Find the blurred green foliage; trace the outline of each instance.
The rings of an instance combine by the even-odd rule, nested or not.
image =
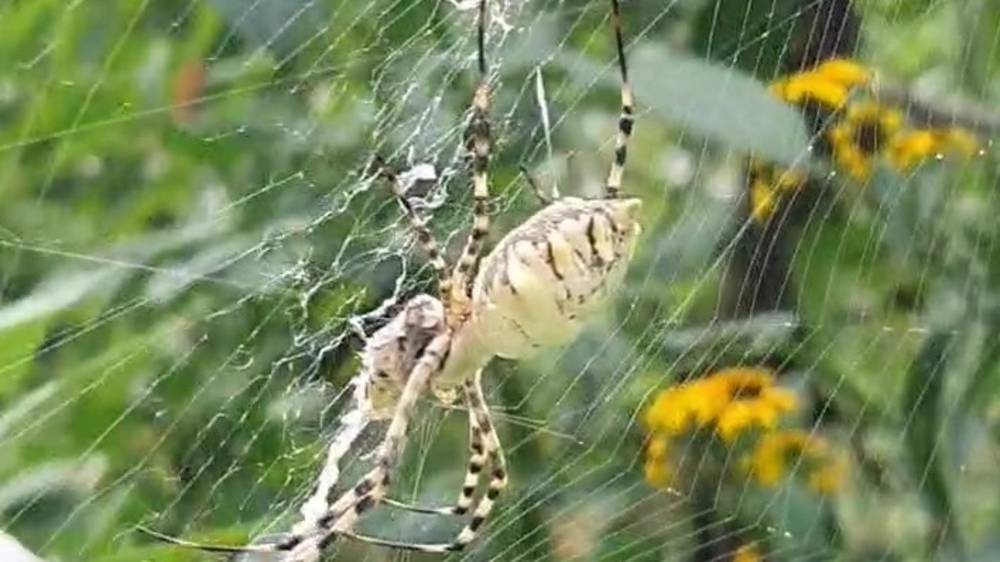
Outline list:
[[[0,419],[0,528],[48,560],[173,561],[211,559],[208,555],[154,543],[134,530],[139,522],[187,538],[235,543],[288,528],[317,471],[357,360],[351,321],[393,295],[403,298],[430,288],[432,279],[385,189],[363,178],[364,165],[378,152],[399,166],[433,162],[444,179],[424,189],[436,231],[454,252],[467,227],[471,204],[461,149],[462,122],[472,89],[473,19],[446,1],[389,2],[193,0],[189,2],[35,0],[0,4]],[[616,307],[568,349],[526,363],[493,362],[487,383],[512,465],[513,485],[470,558],[497,560],[729,560],[739,544],[758,543],[769,560],[993,560],[999,556],[1000,353],[1000,263],[997,221],[998,156],[992,148],[969,163],[931,163],[910,177],[882,174],[868,187],[832,181],[785,230],[781,243],[790,263],[783,279],[793,307],[739,316],[729,307],[755,280],[733,284],[734,252],[748,228],[740,174],[748,150],[791,164],[808,154],[806,130],[794,111],[768,98],[765,82],[786,71],[812,2],[690,2],[623,5],[640,110],[625,189],[644,198],[644,243]],[[496,238],[538,208],[519,176],[519,164],[567,194],[596,195],[610,159],[618,96],[606,1],[495,2],[506,20],[492,25],[489,56],[494,75]],[[851,456],[850,482],[833,500],[818,499],[791,485],[779,490],[717,489],[704,483],[671,494],[648,487],[641,478],[642,432],[636,420],[651,392],[718,366],[761,363],[773,365],[807,405],[799,424],[813,427]],[[860,41],[850,47],[860,59],[927,91],[993,107],[1000,101],[996,42],[1000,13],[986,1],[930,2],[859,2]],[[453,499],[464,469],[465,431],[461,414],[427,406],[411,439],[399,495],[438,505]],[[362,525],[379,536],[443,540],[456,523],[379,511]],[[344,543],[330,558],[382,560],[406,555]],[[536,69],[541,71],[551,131],[541,126]],[[983,8],[970,28],[971,8]]]

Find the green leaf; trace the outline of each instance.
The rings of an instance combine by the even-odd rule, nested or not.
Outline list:
[[[958,532],[953,526],[954,512],[942,459],[941,442],[944,419],[941,401],[944,392],[945,370],[957,335],[954,331],[940,330],[933,333],[927,338],[912,364],[907,377],[900,410],[911,413],[904,427],[904,435],[911,460],[913,476],[919,491],[927,500],[945,540],[952,548],[960,549]]]
[[[57,381],[51,381],[14,398],[4,408],[0,414],[0,441],[22,421],[29,418],[33,415],[37,415],[47,402],[59,390]]]
[[[766,159],[792,167],[801,167],[808,159],[810,138],[801,115],[794,109],[775,98],[762,83],[735,69],[680,55],[658,48],[646,48],[634,52],[630,61],[639,109],[648,107],[669,121],[685,128],[697,135],[724,143],[734,150],[757,154]]]
[[[34,352],[40,345],[45,335],[48,323],[43,319],[26,322],[14,329],[0,330],[0,366],[0,397],[7,397],[19,390],[19,382],[24,374],[29,370],[32,364],[31,360]],[[0,309],[1,315],[4,309]]]
[[[647,107],[669,122],[702,137],[720,142],[737,151],[756,154],[768,160],[791,167],[802,167],[808,162],[810,136],[800,113],[771,94],[765,85],[739,70],[672,52],[658,47],[645,47],[629,53],[630,76],[635,90],[637,111],[641,114]],[[611,88],[619,88],[618,73],[577,56],[562,54],[554,59],[580,87],[591,88],[596,80]]]
[[[836,522],[830,501],[813,493],[800,485],[790,484],[783,487],[776,493],[768,498],[765,510],[771,524],[781,532],[774,534],[772,548],[777,552],[794,549],[807,552],[827,552],[836,547],[837,536]],[[806,470],[801,464],[796,467],[799,479],[805,474]],[[760,515],[749,512],[746,517],[760,517]]]
[[[956,411],[967,416],[974,414],[981,415],[984,408],[988,408],[1000,393],[1000,342],[994,341],[993,337],[996,327],[999,323],[994,320],[986,324],[985,328],[989,333],[980,344],[978,358],[969,379],[968,385],[962,394],[960,404]]]
[[[101,269],[95,271],[79,272],[58,277],[44,284],[26,297],[0,307],[0,371],[0,398],[19,390],[21,378],[28,372],[32,364],[31,358],[45,336],[52,316],[81,302],[91,294],[114,287],[121,276],[121,270]]]
[[[719,364],[728,363],[738,364],[753,359],[773,356],[794,343],[796,331],[802,329],[799,320],[792,312],[777,311],[758,315],[748,318],[729,321],[714,321],[710,324],[687,327],[669,332],[662,338],[662,350],[676,370],[699,369],[704,367],[706,357]]]

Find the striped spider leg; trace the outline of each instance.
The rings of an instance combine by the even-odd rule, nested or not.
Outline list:
[[[552,201],[512,231],[508,232],[484,258],[483,251],[490,224],[488,172],[492,143],[488,114],[490,93],[484,52],[486,0],[480,0],[477,29],[479,84],[474,93],[465,146],[472,153],[473,225],[455,267],[450,271],[426,223],[408,201],[399,177],[378,161],[378,175],[387,180],[438,277],[438,297],[422,294],[408,300],[399,313],[369,338],[363,351],[358,390],[359,409],[372,418],[390,420],[370,470],[352,487],[330,502],[334,478],[321,479],[307,505],[321,507],[315,511],[303,508],[304,517],[281,542],[240,546],[195,544],[147,530],[161,540],[213,552],[280,552],[284,562],[315,562],[338,536],[400,549],[439,553],[460,550],[472,543],[509,480],[503,450],[482,391],[481,372],[494,356],[519,360],[547,347],[564,345],[573,340],[587,318],[600,309],[620,285],[641,230],[637,217],[640,200],[621,197],[621,181],[634,119],[632,93],[628,82],[619,0],[612,0],[612,19],[621,83],[621,109],[614,155],[602,197],[594,199],[565,197]],[[468,409],[470,441],[467,473],[455,506],[422,508],[387,498],[395,467],[402,460],[407,430],[418,401],[428,389],[437,400],[450,405],[460,394]],[[380,503],[425,514],[472,516],[451,542],[417,543],[388,540],[357,533],[353,526],[363,514]],[[323,474],[341,458],[331,452]],[[475,494],[488,473],[489,479],[482,494]]]

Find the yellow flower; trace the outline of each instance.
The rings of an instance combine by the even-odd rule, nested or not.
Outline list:
[[[650,440],[647,446],[646,452],[647,458],[659,460],[667,458],[669,450],[668,446],[669,442],[667,438],[661,436],[657,436]]]
[[[772,93],[786,102],[806,110],[806,117],[814,121],[813,126],[830,124],[825,134],[826,143],[820,143],[819,147],[824,154],[829,153],[835,167],[855,182],[864,183],[870,179],[876,162],[883,161],[898,172],[906,172],[932,157],[940,158],[946,155],[972,156],[981,149],[981,142],[975,135],[960,127],[921,129],[904,128],[904,117],[899,108],[884,106],[872,100],[870,94],[861,100],[852,100],[852,94],[859,88],[871,86],[873,75],[866,67],[847,59],[833,59],[808,70],[787,76],[773,82],[770,87]],[[773,215],[785,193],[799,189],[805,184],[805,179],[792,172],[775,167],[751,164],[747,185],[751,219],[762,223]],[[815,111],[816,106],[827,111]]]
[[[868,70],[854,62],[844,59],[835,59],[824,63],[810,70],[794,74],[774,82],[769,89],[782,100],[792,104],[801,105],[811,101],[832,109],[840,109],[846,104],[853,89],[859,86],[867,85],[872,79]]]
[[[687,404],[697,424],[701,427],[705,427],[712,423],[720,414],[725,407],[728,400],[726,389],[719,386],[710,376],[693,381],[690,386]]]
[[[918,165],[928,158],[939,155],[954,154],[968,157],[973,155],[979,148],[979,142],[977,138],[966,130],[959,128],[948,129],[921,129],[903,132],[894,137],[888,149],[887,156],[889,162],[896,171],[904,172]]]
[[[787,471],[789,457],[795,458],[803,453],[810,443],[809,436],[799,431],[787,431],[783,432],[774,432],[764,435],[757,444],[748,460],[748,466],[752,474],[758,483],[764,486],[775,486],[781,479]]]
[[[829,458],[825,464],[810,471],[808,477],[808,485],[815,493],[825,496],[830,496],[839,491],[842,486],[845,477],[846,469],[846,460],[842,457]]]
[[[850,89],[843,85],[826,80],[811,73],[805,73],[789,77],[771,85],[771,91],[786,102],[797,105],[801,105],[809,101],[813,101],[837,109],[844,105],[850,93]]]
[[[670,486],[674,478],[674,470],[668,456],[669,450],[669,442],[667,438],[661,435],[654,435],[651,439],[646,448],[644,467],[644,476],[647,482],[652,486],[659,488],[665,488]]]
[[[789,391],[775,386],[774,376],[770,371],[757,368],[741,367],[722,370],[705,377],[680,384],[661,392],[644,414],[644,422],[651,433],[661,432],[671,436],[680,434],[695,427],[708,427],[714,424],[717,434],[729,443],[745,430],[754,427],[771,429],[775,427],[781,414],[793,411],[797,405],[794,395]]]
[[[645,413],[644,418],[645,425],[652,432],[661,432],[671,435],[678,435],[690,429],[695,425],[704,426],[714,421],[727,398],[718,387],[707,383],[707,379],[702,378],[679,384],[660,392]]]
[[[981,148],[981,144],[978,138],[973,134],[967,130],[959,127],[954,127],[943,131],[945,142],[949,150],[953,153],[968,157],[976,154]]]
[[[748,174],[750,205],[750,216],[759,223],[765,222],[773,213],[781,197],[788,193],[792,193],[800,189],[805,183],[806,179],[803,174],[794,170],[786,169],[754,159],[750,159]]]
[[[902,133],[896,136],[890,146],[888,152],[889,163],[898,171],[905,171],[911,168],[936,152],[938,143],[936,136],[931,130],[918,130]]]
[[[750,201],[750,215],[753,220],[759,223],[762,223],[772,216],[776,207],[778,195],[771,185],[764,181],[757,179],[752,179],[750,185],[749,193]]]
[[[737,548],[737,550],[733,552],[732,562],[762,562],[765,560],[754,543],[747,545],[743,545]]]
[[[744,464],[758,483],[763,486],[772,487],[778,484],[788,471],[790,465],[800,458],[807,473],[808,486],[815,492],[822,495],[831,495],[840,489],[846,470],[846,460],[835,455],[825,441],[800,430],[785,431],[771,432],[762,437],[749,457],[744,460]]]
[[[889,144],[901,127],[902,115],[898,110],[885,107],[873,102],[861,102],[848,107],[845,117],[831,128],[827,135],[832,146],[834,163],[856,181],[865,183],[870,177],[875,156]]]
[[[671,435],[676,435],[686,431],[693,418],[693,413],[687,405],[689,390],[689,384],[682,384],[660,392],[645,413],[644,420],[646,427],[652,432],[665,432]]]
[[[796,410],[797,404],[794,394],[785,389],[774,386],[774,376],[770,371],[756,368],[734,368],[717,372],[705,380],[717,387],[715,394],[725,397],[725,402],[717,415],[716,424],[717,433],[724,441],[731,442],[745,430],[756,427],[772,429],[776,426],[780,415]]]
[[[801,173],[797,171],[788,169],[772,168],[774,176],[774,182],[781,191],[793,191],[799,188],[805,181],[805,176]]]
[[[854,87],[868,85],[872,79],[872,74],[867,68],[849,59],[831,59],[824,62],[817,67],[814,72],[830,80],[847,86]]]

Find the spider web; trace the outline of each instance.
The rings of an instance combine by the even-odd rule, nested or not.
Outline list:
[[[876,559],[994,559],[997,551],[997,310],[996,189],[1000,172],[992,145],[998,88],[1000,13],[986,2],[876,1],[854,3],[852,30],[831,25],[848,3],[823,0],[624,2],[626,37],[639,108],[624,190],[644,199],[644,235],[625,286],[610,309],[569,347],[526,362],[492,361],[484,379],[512,472],[512,483],[477,542],[455,560],[732,560],[751,547],[769,560]],[[474,13],[469,2],[206,0],[174,2],[5,3],[0,113],[3,117],[0,235],[0,529],[47,560],[197,560],[210,556],[157,544],[135,531],[139,523],[183,537],[233,543],[288,530],[311,489],[347,401],[360,343],[401,301],[432,288],[433,277],[386,188],[364,177],[365,165],[378,153],[402,170],[431,163],[440,181],[415,183],[410,192],[452,257],[466,233],[472,205],[461,141],[474,77]],[[492,169],[496,239],[541,206],[519,174],[519,165],[564,195],[597,196],[611,158],[618,89],[606,2],[491,0],[488,46],[496,147]],[[905,175],[881,170],[863,187],[838,180],[781,217],[788,227],[761,231],[748,215],[743,170],[750,149],[780,163],[813,167],[818,160],[791,109],[769,100],[762,85],[791,70],[789,60],[801,54],[803,32],[840,38],[839,51],[879,70],[923,102],[902,106],[909,116],[930,109],[979,133],[984,149],[973,160],[933,162]],[[823,438],[850,460],[838,493],[821,498],[793,481],[767,489],[739,470],[740,455],[712,456],[696,438],[678,442],[676,464],[694,477],[683,485],[656,487],[644,480],[645,412],[659,391],[731,366],[767,366],[802,406],[787,422]],[[462,413],[426,403],[412,429],[395,497],[437,506],[455,500],[466,464],[466,427]],[[449,538],[460,522],[379,508],[360,523],[370,535],[425,542]],[[384,549],[338,542],[329,559],[420,558]],[[349,458],[341,484],[356,478],[379,435],[376,427]]]

